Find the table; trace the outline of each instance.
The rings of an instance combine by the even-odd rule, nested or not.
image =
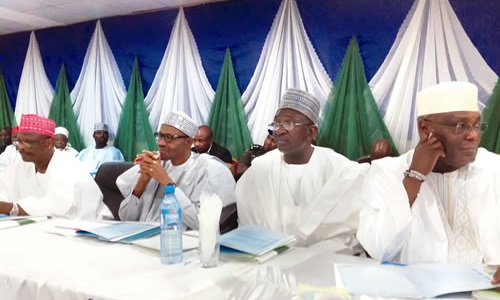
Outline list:
[[[222,260],[218,267],[209,269],[201,268],[200,264],[167,266],[160,263],[159,251],[133,245],[103,242],[91,237],[66,237],[47,232],[45,229],[52,228],[58,220],[54,219],[43,222],[0,230],[0,300],[19,299],[62,299],[66,300],[79,299],[105,300],[152,299],[249,299],[248,294],[265,296],[252,299],[290,299],[297,295],[297,285],[303,284],[321,287],[335,287],[334,262],[367,264],[376,262],[366,258],[339,255],[313,248],[296,248],[265,263],[229,261]],[[184,254],[186,258],[197,256],[196,250]],[[452,297],[471,299],[471,293]]]
[[[263,272],[275,272],[281,270],[286,273],[297,273],[300,281],[308,284],[329,286],[334,285],[333,265],[332,254],[317,252],[299,248],[278,257],[262,265],[253,262],[221,261],[219,267],[210,269],[202,269],[199,264],[185,266],[181,265],[166,266],[161,264],[158,251],[132,245],[105,242],[89,237],[66,237],[43,231],[53,225],[56,220],[49,220],[43,222],[0,230],[0,299],[7,299],[154,299],[228,299],[238,287],[248,284],[249,279],[261,276]],[[312,268],[310,264],[313,257],[320,263]],[[332,262],[325,266],[324,259],[328,259]],[[192,251],[185,256],[197,254]],[[320,264],[322,272],[318,272]]]

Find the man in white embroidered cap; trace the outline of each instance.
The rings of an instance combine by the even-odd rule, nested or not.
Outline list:
[[[108,125],[103,123],[95,123],[93,137],[95,141],[95,146],[91,146],[84,149],[77,155],[78,159],[86,165],[88,169],[91,176],[95,178],[97,172],[101,164],[105,162],[113,162],[111,161],[123,162],[124,160],[123,155],[119,149],[111,145],[108,145],[109,135],[108,129]]]
[[[359,164],[350,160],[328,148],[313,146],[312,143],[316,136],[318,129],[316,124],[319,116],[320,105],[316,98],[304,91],[290,88],[283,96],[280,106],[270,126],[278,148],[254,159],[251,166],[238,181],[236,191],[239,225],[257,224],[273,230],[296,236],[299,245],[320,247],[329,251],[351,254],[356,254],[363,251],[355,237],[361,200],[355,195],[361,182],[361,175],[368,169],[368,164]]]
[[[159,130],[155,135],[160,152],[145,151],[137,157],[135,166],[119,176],[116,182],[121,192],[125,197],[120,206],[119,213],[121,221],[160,221],[160,215],[159,209],[164,193],[164,187],[173,182],[176,186],[175,193],[181,205],[183,216],[182,220],[184,228],[199,229],[197,215],[199,211],[201,196],[215,193],[221,198],[224,207],[235,202],[234,190],[235,186],[235,181],[228,167],[219,160],[211,155],[194,153],[190,149],[199,126],[188,116],[184,113],[171,111],[166,116]]]
[[[478,149],[482,132],[487,126],[481,122],[481,118],[478,108],[478,89],[474,84],[463,82],[448,82],[438,84],[417,93],[417,118],[420,140],[415,149],[395,158],[384,158],[373,162],[362,189],[366,200],[366,207],[361,211],[358,238],[369,254],[377,260],[391,260],[407,263],[430,262],[452,262],[500,264],[500,227],[498,222],[500,209],[500,157],[481,148]]]

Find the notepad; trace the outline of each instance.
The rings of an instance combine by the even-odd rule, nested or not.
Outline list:
[[[245,225],[225,234],[220,237],[221,254],[228,255],[238,258],[248,259],[263,262],[268,260],[286,251],[297,242],[294,236],[273,231],[257,225]]]
[[[403,265],[387,264],[335,264],[335,274],[337,283],[337,287],[346,287],[351,295],[362,295],[401,298],[411,298],[415,299],[424,298],[431,298],[446,294],[472,291],[493,288],[490,282],[493,277],[481,269],[472,265],[464,264],[440,263],[428,263],[424,264]]]

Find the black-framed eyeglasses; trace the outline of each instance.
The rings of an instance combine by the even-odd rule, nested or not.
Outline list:
[[[273,131],[279,130],[280,127],[282,127],[286,130],[289,131],[293,130],[295,126],[298,126],[309,125],[305,123],[294,122],[290,121],[286,121],[284,122],[273,122],[268,125],[269,129]]]
[[[183,138],[187,138],[190,136],[184,135],[180,135],[162,134],[158,132],[153,134],[155,135],[154,136],[157,142],[158,142],[161,140],[163,140],[168,143],[172,142],[174,139]]]
[[[487,129],[489,124],[485,123],[478,122],[472,125],[464,122],[459,122],[455,125],[444,124],[428,119],[424,119],[425,121],[437,124],[443,126],[447,127],[453,130],[456,135],[464,135],[470,132],[471,130],[478,134],[484,133]]]

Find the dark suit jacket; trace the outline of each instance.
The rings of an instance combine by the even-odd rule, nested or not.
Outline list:
[[[232,162],[232,156],[229,150],[219,145],[214,142],[212,142],[212,144],[211,148],[207,153],[213,156],[217,157],[223,161],[223,162],[231,164]],[[198,153],[198,152],[194,146],[192,149],[193,152]]]

